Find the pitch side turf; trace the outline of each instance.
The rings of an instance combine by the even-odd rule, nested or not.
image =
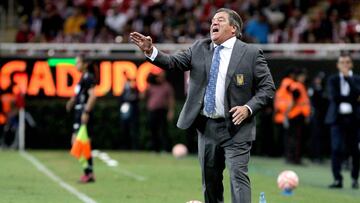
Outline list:
[[[22,154],[15,151],[4,151],[0,152],[0,202],[8,203],[12,202],[41,203],[57,202],[61,203],[68,202],[92,202],[143,203],[184,203],[190,200],[202,200],[200,168],[196,156],[191,156],[181,159],[176,159],[168,154],[158,154],[147,152],[106,151],[111,158],[119,163],[117,167],[111,167],[98,158],[95,158],[95,165],[96,183],[83,185],[76,182],[81,174],[81,169],[77,161],[69,155],[68,151],[28,151]],[[349,171],[344,171],[344,188],[340,190],[328,190],[327,185],[332,181],[329,163],[322,165],[315,165],[308,163],[304,166],[294,166],[284,164],[283,160],[259,157],[252,157],[249,170],[253,190],[252,197],[253,202],[258,202],[260,192],[265,192],[267,203],[360,203],[360,190],[354,190],[350,188]],[[300,178],[300,185],[291,196],[283,196],[277,187],[276,182],[277,175],[284,169],[294,170]],[[225,202],[230,202],[228,172],[224,173],[225,196]]]

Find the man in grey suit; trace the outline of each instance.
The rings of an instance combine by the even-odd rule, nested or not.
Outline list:
[[[177,125],[179,128],[186,129],[193,125],[198,131],[198,143],[199,159],[202,171],[202,183],[206,203],[217,203],[224,202],[223,193],[223,171],[226,165],[230,172],[232,203],[251,203],[251,193],[250,180],[248,176],[248,166],[252,142],[255,138],[255,131],[256,125],[254,115],[272,99],[275,91],[273,80],[264,57],[262,51],[239,40],[241,36],[242,21],[239,15],[233,10],[223,8],[216,11],[211,23],[210,32],[211,38],[197,41],[188,49],[173,55],[163,53],[154,47],[151,37],[134,32],[129,35],[131,39],[145,54],[150,62],[164,69],[178,69],[184,71],[190,70],[190,78],[187,98],[179,117]]]

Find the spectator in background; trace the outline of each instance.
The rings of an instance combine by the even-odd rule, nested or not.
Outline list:
[[[332,34],[332,40],[331,38],[330,43],[332,42],[334,43],[338,43],[342,42],[341,39],[342,38],[341,33],[341,29],[340,20],[337,12],[334,10],[334,11],[328,12],[328,20],[332,28],[331,32]]]
[[[150,75],[148,79],[149,85],[145,95],[147,99],[148,121],[148,126],[150,130],[152,143],[152,149],[158,152],[163,151],[161,150],[170,151],[171,149],[170,140],[167,127],[169,122],[173,120],[174,116],[175,100],[174,95],[174,91],[170,84],[166,81],[165,72],[162,72],[157,75]]]
[[[330,6],[328,10],[331,11],[336,10],[339,15],[340,19],[346,20],[350,20],[351,18],[352,3],[352,1],[348,0],[332,0]]]
[[[287,32],[287,42],[298,43],[301,41],[302,34],[308,29],[308,20],[309,22],[308,16],[303,14],[300,9],[296,8],[291,12],[291,16],[289,19],[287,23],[287,25],[284,31]]]
[[[139,6],[135,6],[137,7],[132,8],[130,14],[131,12],[128,23],[131,25],[131,29],[133,30],[140,31],[140,33],[143,29],[144,23],[145,18],[144,13],[141,12],[141,7]]]
[[[360,42],[360,38],[355,28],[358,23],[358,2],[350,3],[350,0],[338,0],[325,2],[305,0],[299,1],[270,0],[266,1],[254,0],[232,1],[190,1],[186,0],[140,1],[132,1],[128,0],[120,1],[107,0],[103,1],[79,0],[75,1],[61,0],[54,1],[50,0],[36,1],[21,0],[19,11],[20,18],[25,17],[34,25],[39,29],[39,24],[33,24],[32,20],[31,12],[35,10],[45,8],[44,15],[44,21],[41,29],[47,40],[52,42],[55,37],[61,33],[63,26],[57,19],[52,19],[53,24],[48,24],[48,5],[53,5],[54,9],[61,12],[58,16],[65,21],[70,17],[72,13],[78,6],[89,12],[83,14],[87,17],[86,26],[80,29],[84,37],[72,39],[66,39],[62,35],[56,40],[60,42],[93,42],[95,37],[105,23],[115,33],[123,37],[128,34],[123,31],[124,25],[129,25],[132,30],[144,33],[153,36],[154,42],[161,42],[163,37],[161,32],[165,26],[170,26],[176,42],[191,42],[200,37],[208,36],[211,16],[218,7],[225,7],[235,9],[244,19],[246,24],[259,24],[258,19],[259,11],[264,14],[268,29],[265,34],[263,28],[255,31],[256,37],[253,32],[246,41],[260,43],[265,43],[268,38],[271,43],[301,42]],[[308,18],[315,20],[315,26],[308,26]],[[189,19],[194,19],[196,27],[194,34],[193,23],[189,24]],[[97,22],[95,33],[92,28],[95,17]],[[256,25],[250,25],[257,29],[262,26]],[[129,42],[125,38],[121,43]],[[38,32],[32,29],[37,37]],[[92,9],[96,10],[92,16]],[[313,33],[320,29],[320,33]]]
[[[106,14],[105,23],[112,31],[118,34],[122,33],[123,26],[127,23],[127,19],[128,19],[127,15],[123,12],[119,12],[114,8],[112,8],[108,10]]]
[[[48,2],[45,6],[45,17],[43,18],[41,32],[43,36],[43,40],[47,41],[45,42],[50,42],[54,40],[57,36],[57,35],[63,28],[63,20],[59,14],[57,9],[53,4]]]
[[[75,1],[76,0],[55,0],[57,1],[51,0],[44,0],[47,1],[45,4],[52,1],[55,6],[59,12],[59,14],[61,17],[61,18],[65,20],[66,19],[70,16],[71,16],[74,11],[74,6],[76,7],[77,5]],[[77,6],[81,6],[83,5],[79,5]]]
[[[22,43],[33,42],[35,38],[35,33],[31,30],[30,29],[29,24],[25,22],[21,22],[19,31],[18,31],[16,35],[16,40],[14,40],[18,43]]]
[[[151,36],[152,36],[156,39],[158,39],[160,36],[162,32],[163,26],[164,26],[163,23],[164,21],[162,13],[160,9],[156,9],[152,11],[151,12],[151,16],[153,19],[153,21],[150,26]]]
[[[129,79],[126,81],[123,94],[119,97],[120,109],[120,119],[122,132],[122,136],[124,136],[126,144],[126,147],[135,150],[139,149],[139,107],[138,102],[139,104],[139,93],[136,84],[135,78],[133,79]]]
[[[319,28],[319,26],[316,20],[312,19],[310,20],[309,20],[307,29],[300,35],[300,43],[316,43],[319,39],[319,35],[321,31],[321,30],[317,29]]]
[[[346,54],[342,54],[338,59],[337,66],[339,73],[331,76],[328,80],[327,86],[329,93],[329,102],[330,102],[326,117],[325,122],[330,125],[331,143],[331,162],[334,181],[328,188],[343,188],[343,178],[341,174],[341,166],[348,153],[352,159],[352,167],[351,171],[352,185],[351,185],[353,189],[358,189],[359,185],[358,181],[359,175],[359,163],[360,159],[359,144],[359,140],[358,136],[360,116],[359,112],[360,92],[360,76],[354,74],[352,70],[353,64],[350,55]]]
[[[110,30],[107,26],[102,26],[98,34],[95,36],[94,41],[96,43],[113,43],[114,41],[114,36]]]
[[[270,25],[277,25],[281,24],[284,20],[285,19],[286,11],[285,6],[283,2],[278,0],[271,0],[269,5],[264,8],[263,11],[268,20]]]
[[[84,25],[83,24],[83,29],[85,29],[84,38],[85,39],[84,41],[88,43],[94,42],[93,41],[95,36],[96,30],[96,29],[98,26],[98,18],[97,13],[98,15],[98,9],[94,8],[93,9],[89,9],[87,14],[86,17],[86,21]]]
[[[83,33],[84,35],[82,27],[85,26],[86,26],[86,17],[85,17],[81,8],[77,7],[73,10],[73,11],[72,15],[67,18],[64,23],[64,28],[63,32],[65,36],[65,38],[76,39],[82,38]]]
[[[315,77],[312,82],[308,92],[311,102],[312,111],[310,119],[311,133],[311,142],[310,140],[311,145],[310,154],[313,162],[318,163],[322,163],[324,155],[324,150],[328,140],[326,138],[328,134],[327,129],[324,122],[326,113],[328,106],[328,101],[326,97],[324,84],[325,74],[324,72],[319,72]]]
[[[296,164],[302,164],[302,163],[303,145],[306,133],[306,125],[309,121],[311,110],[311,106],[307,91],[305,86],[306,74],[304,70],[298,69],[295,73],[295,81],[290,84],[289,91],[291,92],[292,100],[292,104],[287,112],[287,120],[289,127],[286,132],[285,139],[285,157],[287,163]]]
[[[198,25],[197,25],[195,20],[194,19],[190,19],[185,26],[187,31],[183,36],[179,37],[178,42],[181,43],[191,43],[201,38],[201,36],[197,33],[199,33],[198,29],[199,31]]]
[[[163,30],[159,39],[159,42],[162,43],[175,43],[176,41],[176,39],[174,35],[173,36],[172,27],[169,25],[165,25],[163,28]]]
[[[333,31],[334,29],[333,24],[330,20],[330,14],[326,15],[325,16],[325,11],[321,10],[316,14],[317,31],[318,30],[317,38],[317,42],[322,43],[331,43],[333,39]]]
[[[33,11],[30,20],[30,28],[33,33],[34,31],[34,38],[36,42],[39,42],[41,40],[41,36],[42,22],[43,21],[42,16],[42,12],[40,8],[38,7],[36,7]]]
[[[245,27],[245,33],[250,39],[252,41],[255,43],[259,43],[263,44],[268,42],[268,36],[270,33],[270,28],[268,23],[266,19],[267,19],[265,15],[262,11],[259,11],[256,15],[256,17],[255,18],[250,20]]]

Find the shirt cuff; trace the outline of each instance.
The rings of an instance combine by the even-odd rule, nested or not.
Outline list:
[[[243,105],[245,106],[249,109],[250,113],[251,116],[253,112],[252,110],[248,105]]]
[[[149,56],[145,54],[145,56],[151,60],[152,61],[154,61],[157,55],[158,55],[158,51],[156,47],[153,47],[153,50],[151,56]]]

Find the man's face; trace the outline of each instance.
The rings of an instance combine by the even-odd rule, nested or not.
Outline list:
[[[352,69],[353,65],[351,58],[347,56],[343,57],[340,57],[338,58],[337,67],[339,71],[346,74],[347,73]]]
[[[80,71],[82,71],[84,67],[84,63],[82,59],[83,58],[77,57],[76,58],[76,68]]]
[[[303,83],[305,83],[306,79],[306,74],[303,73],[297,76],[297,81]]]
[[[236,30],[235,26],[230,25],[229,18],[229,14],[228,14],[225,12],[218,12],[220,13],[216,13],[214,17],[212,19],[212,23],[210,29],[210,33],[211,39],[215,44],[219,45],[221,44],[230,38],[234,36],[235,36],[235,32]]]

